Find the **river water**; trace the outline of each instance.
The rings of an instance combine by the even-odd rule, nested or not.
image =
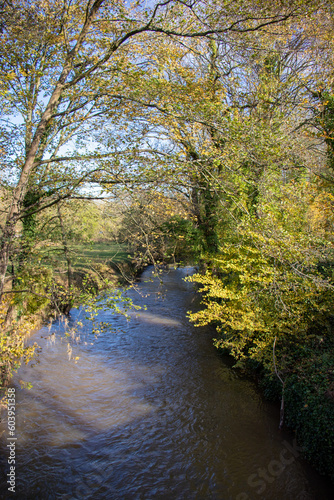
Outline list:
[[[115,331],[102,333],[95,338],[90,332],[90,323],[86,322],[78,340],[65,337],[62,321],[54,322],[50,330],[44,327],[30,341],[37,341],[43,349],[37,364],[21,367],[13,382],[16,392],[16,493],[10,494],[3,474],[0,489],[0,498],[41,499],[175,500],[179,499],[250,500],[324,500],[333,498],[330,484],[303,461],[292,435],[278,430],[279,408],[264,402],[253,383],[239,376],[218,354],[212,344],[214,332],[211,328],[196,328],[186,320],[186,312],[199,306],[192,285],[182,280],[191,270],[186,268],[171,270],[163,275],[163,286],[152,274],[149,267],[143,274],[137,290],[129,290],[128,295],[139,305],[147,304],[147,310],[132,314],[130,321],[109,312],[100,313],[99,320],[110,323]],[[8,473],[8,431],[3,421],[1,425],[2,470]],[[84,316],[82,310],[72,310],[68,328]],[[30,382],[34,385],[30,390],[20,388],[19,380]]]

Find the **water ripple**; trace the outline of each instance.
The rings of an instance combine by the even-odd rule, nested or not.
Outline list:
[[[142,296],[131,290],[129,295],[140,305],[147,304],[147,311],[133,313],[129,323],[121,316],[116,318],[107,312],[98,318],[117,326],[117,333],[105,333],[93,341],[89,333],[89,324],[85,323],[82,342],[72,344],[72,352],[69,360],[68,339],[60,334],[51,343],[50,336],[59,326],[56,322],[51,332],[43,328],[32,340],[42,343],[43,351],[38,364],[33,367],[22,367],[17,379],[31,381],[34,387],[30,391],[17,387],[17,432],[19,445],[17,451],[17,486],[19,499],[105,500],[174,500],[239,500],[254,499],[287,500],[331,498],[330,486],[299,459],[294,459],[282,470],[277,469],[282,450],[286,450],[285,440],[292,444],[292,436],[277,431],[278,409],[264,403],[251,382],[242,379],[222,361],[213,348],[211,339],[213,332],[208,328],[195,328],[186,321],[186,312],[195,306],[192,285],[181,280],[193,270],[177,269],[165,274],[163,288],[146,270],[141,285]],[[6,458],[5,430],[2,426],[2,452]],[[6,495],[7,486],[4,480],[0,486],[1,495]],[[82,311],[73,311],[72,324]],[[269,473],[269,480],[259,477]]]

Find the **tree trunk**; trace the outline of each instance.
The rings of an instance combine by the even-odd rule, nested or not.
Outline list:
[[[26,160],[21,172],[20,178],[16,187],[13,192],[12,202],[7,217],[3,232],[0,250],[0,301],[1,301],[4,289],[5,279],[14,237],[16,224],[21,214],[21,205],[27,190],[30,177],[33,171],[40,144],[54,112],[58,105],[68,77],[73,66],[74,59],[80,48],[92,22],[98,10],[103,2],[103,0],[96,0],[91,7],[81,31],[78,36],[76,44],[68,54],[61,73],[48,103],[37,127],[29,149],[26,155]]]
[[[67,262],[68,289],[70,295],[70,290],[73,280],[73,276],[71,260],[67,240],[66,231],[63,223],[63,219],[61,213],[60,205],[58,205],[58,215],[60,223],[62,235],[62,241],[64,250],[65,258]]]
[[[7,269],[12,247],[12,245],[15,235],[15,224],[9,222],[6,225],[3,232],[1,239],[0,256],[0,301],[1,299],[5,284],[5,280]]]

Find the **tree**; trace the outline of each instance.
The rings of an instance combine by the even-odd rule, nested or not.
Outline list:
[[[176,0],[168,0],[144,9],[139,1],[131,10],[122,1],[92,0],[78,0],[74,3],[58,0],[47,3],[41,0],[35,3],[19,1],[4,4],[1,31],[2,52],[7,55],[1,66],[1,93],[5,98],[2,107],[3,117],[1,135],[4,141],[11,131],[16,140],[4,145],[7,156],[6,164],[17,180],[11,187],[12,193],[2,232],[0,259],[0,297],[3,291],[5,276],[18,221],[27,215],[32,216],[34,212],[69,196],[86,181],[94,169],[88,171],[74,165],[73,161],[88,158],[81,155],[58,156],[65,144],[75,136],[80,140],[87,134],[90,126],[95,126],[100,115],[110,115],[110,108],[125,99],[118,91],[127,82],[122,68],[135,67],[138,72],[148,38],[155,41],[163,34],[183,40],[208,36],[214,37],[229,33],[241,34],[254,31],[284,21],[295,14],[296,8],[282,7],[278,3],[271,8],[257,6],[250,8],[248,1],[240,1],[217,13],[215,3],[197,2],[190,4]],[[74,182],[63,185],[63,177],[54,179],[50,166],[59,165],[63,176],[65,160],[72,162],[72,167],[65,169],[67,181],[74,175]],[[52,180],[51,191],[36,194],[34,179]],[[21,114],[21,120],[11,125],[13,114]],[[129,46],[135,53],[129,66]],[[36,197],[32,203],[30,195],[26,196],[31,190]],[[99,157],[94,151],[93,158]]]

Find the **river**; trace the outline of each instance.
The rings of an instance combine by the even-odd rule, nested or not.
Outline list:
[[[330,484],[301,459],[300,452],[291,434],[278,431],[279,408],[265,402],[252,382],[238,375],[212,346],[213,328],[195,328],[186,318],[186,311],[198,307],[198,298],[190,284],[182,280],[192,269],[173,269],[163,274],[163,285],[152,275],[152,268],[144,270],[137,290],[129,290],[128,295],[139,305],[147,304],[147,310],[131,313],[131,321],[107,311],[100,314],[99,320],[110,324],[115,331],[102,333],[95,338],[90,332],[90,323],[86,321],[78,339],[66,338],[62,320],[55,321],[50,328],[44,327],[32,337],[43,348],[38,361],[21,368],[13,381],[16,392],[15,494],[10,494],[3,474],[0,489],[1,498],[38,499],[179,500],[264,500],[324,500],[333,498]],[[8,431],[3,421],[0,427],[2,471],[8,472]],[[83,311],[74,309],[71,313],[68,328],[83,317]],[[34,385],[30,390],[20,387],[19,380],[30,382]]]

